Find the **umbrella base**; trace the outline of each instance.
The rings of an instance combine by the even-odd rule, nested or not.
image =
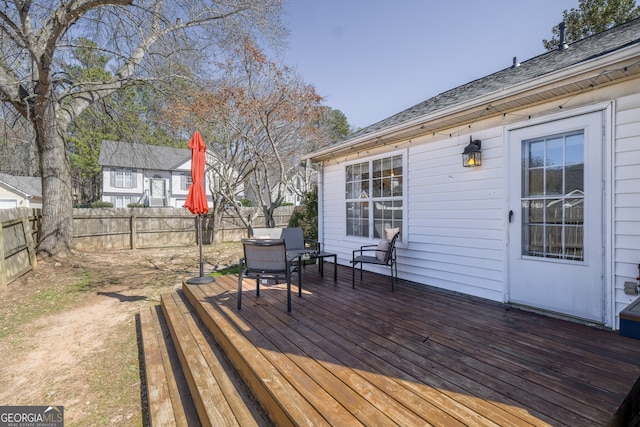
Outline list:
[[[196,277],[188,279],[186,282],[188,284],[206,284],[210,283],[215,282],[215,278],[214,278],[210,276],[199,276],[201,277]]]

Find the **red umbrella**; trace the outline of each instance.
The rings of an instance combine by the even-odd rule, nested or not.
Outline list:
[[[188,147],[192,149],[191,170],[192,183],[189,189],[186,201],[184,206],[194,214],[198,214],[198,237],[200,256],[200,273],[199,277],[192,278],[186,281],[190,284],[203,284],[215,281],[211,276],[205,276],[203,271],[202,230],[202,216],[208,212],[208,203],[204,185],[204,175],[206,151],[206,145],[203,143],[201,135],[198,131],[195,131],[189,143]]]
[[[203,141],[199,131],[195,131],[189,143],[188,147],[192,149],[191,170],[192,184],[190,186],[186,201],[184,206],[194,214],[206,214],[208,211],[208,204],[204,184],[205,155],[206,151],[206,146]]]

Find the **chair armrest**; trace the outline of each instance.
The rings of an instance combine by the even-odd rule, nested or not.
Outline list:
[[[375,252],[377,249],[377,245],[365,245],[360,247],[360,249],[357,249],[353,250],[352,258],[355,258],[355,254],[358,253],[361,255],[365,252]]]

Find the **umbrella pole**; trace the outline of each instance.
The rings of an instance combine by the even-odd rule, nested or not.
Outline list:
[[[203,253],[202,242],[203,238],[202,223],[202,214],[198,214],[198,232],[197,236],[199,244],[199,277],[191,278],[186,281],[187,284],[205,284],[214,282],[215,280],[213,277],[204,275],[203,266]]]

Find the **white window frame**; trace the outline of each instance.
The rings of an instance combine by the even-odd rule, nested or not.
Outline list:
[[[353,238],[358,238],[370,241],[381,238],[390,237],[383,234],[382,230],[378,231],[376,228],[376,222],[381,220],[374,217],[376,210],[372,208],[376,202],[384,202],[388,204],[390,202],[400,202],[401,206],[400,219],[392,219],[391,228],[399,228],[401,233],[400,242],[406,229],[407,221],[407,155],[406,150],[402,150],[383,154],[366,158],[362,158],[345,164],[343,171],[344,175],[344,189],[345,193],[344,210],[345,214],[344,231],[346,237]],[[402,169],[401,175],[402,179],[401,189],[402,193],[398,197],[397,195],[374,197],[373,190],[374,183],[373,168],[375,162],[381,160],[398,158],[399,156]],[[365,235],[357,234],[349,234],[349,230],[354,228],[349,226],[350,218],[348,212],[350,203],[358,203],[363,201],[364,198],[368,204],[366,223],[367,221]],[[368,173],[367,184],[357,198],[349,197],[348,186],[349,186],[348,173],[349,168],[363,163],[367,163]],[[355,189],[352,189],[352,194]]]
[[[139,197],[127,195],[115,195],[117,196],[112,196],[113,198],[113,204],[115,208],[127,208],[129,204],[136,203]]]
[[[127,188],[131,189],[136,187],[136,182],[135,171],[127,169],[117,169],[113,171],[114,177],[113,184],[114,182],[114,188]]]

